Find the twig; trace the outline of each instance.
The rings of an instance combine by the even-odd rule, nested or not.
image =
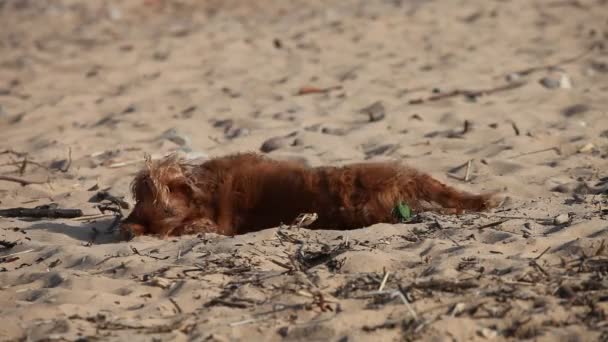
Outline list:
[[[554,219],[539,218],[523,216],[516,216],[496,215],[488,215],[482,214],[483,217],[490,218],[499,218],[509,220],[528,220],[538,222],[542,224],[548,223],[548,222],[552,223]]]
[[[68,160],[65,166],[61,168],[60,167],[60,171],[64,173],[68,172],[69,168],[71,167],[72,161],[72,151],[71,147],[69,147],[68,154]]]
[[[0,258],[5,258],[12,257],[18,255],[29,253],[34,251],[34,249],[30,249],[26,250],[9,254],[5,255],[4,255]]]
[[[119,162],[108,165],[108,168],[118,168],[127,166],[139,163],[144,161],[137,159],[139,160],[132,160],[123,162]]]
[[[49,169],[46,165],[36,162],[33,161],[29,159],[27,159],[27,164],[30,165],[34,165],[47,170]],[[11,161],[13,162],[3,163],[5,164],[0,164],[0,167],[7,166],[23,165],[23,161]]]
[[[378,290],[379,292],[383,291],[384,288],[388,279],[390,272],[391,271],[387,271],[385,274],[381,283]]]
[[[530,266],[532,266],[539,270],[545,277],[549,279],[550,277],[548,273],[536,262],[536,259],[530,261]]]
[[[468,182],[470,180],[470,176],[472,165],[473,159],[471,159],[464,163],[451,169],[447,172],[447,176],[456,179],[460,181]],[[465,177],[461,177],[455,173],[459,171],[464,167],[466,167],[465,172]]]
[[[230,323],[229,326],[234,327],[242,325],[244,325],[268,319],[269,318],[250,318],[252,319],[247,319],[240,321]]]
[[[462,96],[475,99],[475,98],[500,92],[515,89],[523,86],[526,82],[516,82],[492,88],[485,89],[479,90],[463,90],[459,89],[449,92],[431,96],[426,98],[411,99],[408,104],[413,105],[422,104],[428,102],[438,101],[447,98]]]
[[[540,153],[554,150],[555,152],[559,154],[559,149],[556,147],[550,147],[552,148],[547,148],[539,150],[532,151],[523,153],[507,158],[508,159],[513,159],[518,158],[524,156]]]
[[[181,307],[179,305],[173,298],[169,298],[169,301],[173,304],[176,309],[178,314],[181,314],[183,311]]]
[[[294,268],[289,265],[273,259],[267,259],[271,262],[275,264],[288,270],[294,270],[292,269]]]
[[[518,127],[514,121],[510,121],[512,127],[517,137],[518,136],[520,135],[520,131]]]
[[[548,247],[540,254],[536,257],[535,256],[534,260],[539,260],[546,252],[550,250],[551,247],[550,246]]]
[[[141,254],[135,247],[131,246],[130,247],[133,253],[139,256],[143,256],[158,260],[165,260],[169,258],[169,256],[162,257],[158,257],[148,254]]]
[[[21,177],[25,173],[28,163],[28,159],[26,155],[23,160],[19,169],[19,174]]]
[[[18,217],[41,218],[72,218],[79,217],[83,215],[82,211],[79,209],[67,209],[45,208],[11,208],[7,209],[0,209],[0,216],[7,217]]]
[[[504,219],[502,220],[493,222],[477,227],[478,230],[482,230],[483,229],[497,226],[502,224],[510,220],[508,219]]]
[[[410,284],[409,288],[423,289],[432,290],[437,290],[447,292],[455,292],[458,290],[463,290],[480,287],[478,283],[470,280],[466,281],[455,281],[436,279]]]
[[[24,186],[34,184],[44,184],[48,182],[48,180],[46,181],[33,181],[15,177],[9,176],[0,175],[0,181],[5,181],[18,183],[22,186]]]
[[[14,155],[18,157],[22,157],[27,156],[28,153],[26,152],[17,152],[11,149],[6,149],[8,150],[1,151],[0,154],[10,154]]]
[[[250,305],[239,302],[233,302],[222,299],[212,299],[212,300],[204,305],[207,307],[215,306],[217,305],[229,307],[233,308],[237,308],[244,309],[249,307]]]
[[[470,172],[472,164],[472,160],[470,160],[467,162],[466,173],[465,171],[464,181],[467,182],[469,181],[470,176]]]
[[[322,94],[327,93],[333,90],[338,90],[342,89],[342,86],[336,86],[323,88],[313,87],[308,86],[302,87],[298,90],[298,91],[296,95],[302,96],[300,95],[318,94]]]
[[[74,218],[74,221],[80,221],[95,220],[103,218],[107,218],[115,216],[116,215],[110,214],[96,214],[92,215],[84,215],[80,217]]]
[[[596,43],[591,46],[583,52],[575,56],[561,60],[556,63],[537,66],[531,67],[510,73],[511,74],[515,74],[521,76],[525,76],[537,71],[554,69],[565,64],[569,64],[581,59],[586,56],[596,48],[599,45]]]

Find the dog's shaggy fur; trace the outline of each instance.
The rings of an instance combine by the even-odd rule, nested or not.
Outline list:
[[[121,225],[121,230],[125,236],[153,234],[161,237],[210,232],[226,235],[235,235],[278,226],[282,223],[289,223],[301,213],[318,213],[318,218],[309,228],[354,229],[378,223],[396,223],[401,219],[394,214],[394,207],[400,203],[407,204],[415,213],[427,210],[455,214],[467,211],[481,211],[492,206],[490,194],[477,195],[461,192],[445,185],[427,175],[393,162],[353,164],[341,167],[326,167],[310,168],[296,162],[276,161],[257,154],[246,153],[212,159],[198,165],[190,163],[173,155],[156,162],[146,160],[146,168],[137,175],[131,187],[136,201],[134,209]]]

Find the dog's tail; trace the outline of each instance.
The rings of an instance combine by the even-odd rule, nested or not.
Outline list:
[[[444,184],[430,176],[422,173],[417,183],[419,187],[418,192],[419,196],[419,200],[438,204],[443,208],[457,213],[461,213],[466,211],[471,212],[477,212],[496,207],[499,203],[497,196],[497,192],[493,192],[482,194],[473,194],[461,191]]]

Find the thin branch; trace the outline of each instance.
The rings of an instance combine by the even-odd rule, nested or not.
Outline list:
[[[411,99],[409,102],[410,105],[414,105],[421,104],[429,102],[438,101],[447,98],[463,96],[474,99],[483,96],[514,89],[521,87],[527,83],[524,82],[516,82],[492,88],[485,89],[479,90],[465,90],[459,89],[449,92],[431,96],[426,98]]]
[[[44,184],[48,183],[48,179],[47,181],[34,181],[28,180],[21,178],[9,176],[0,175],[0,181],[3,181],[19,183],[22,187],[23,186],[34,184]]]

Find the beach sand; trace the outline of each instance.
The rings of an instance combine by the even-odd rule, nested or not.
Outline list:
[[[164,1],[33,1],[0,1],[0,153],[0,178],[14,177],[34,183],[25,185],[0,179],[0,209],[49,205],[81,209],[89,219],[0,219],[0,341],[123,340],[133,341],[370,341],[481,341],[485,340],[588,341],[608,338],[608,250],[603,242],[608,235],[608,39],[607,2],[599,0],[555,1],[508,0],[278,1]],[[110,230],[116,223],[111,211],[100,217],[100,190],[133,204],[129,185],[148,152],[156,159],[175,150],[200,159],[244,151],[259,151],[263,147],[272,158],[302,161],[311,166],[380,160],[399,160],[460,189],[474,192],[499,191],[505,199],[500,208],[484,213],[452,217],[421,213],[413,223],[379,224],[351,231],[315,230],[279,227],[232,238],[212,234],[166,239],[139,237],[126,243]]]

